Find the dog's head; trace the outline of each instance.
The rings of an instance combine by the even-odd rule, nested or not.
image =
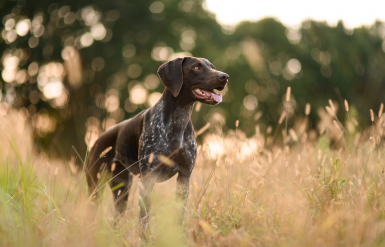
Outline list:
[[[228,81],[229,76],[226,73],[216,70],[214,65],[204,58],[188,57],[178,58],[161,65],[158,70],[158,74],[164,84],[174,97],[185,97],[194,101],[199,101],[211,105],[216,105],[222,101],[222,95],[218,93],[214,92],[214,90],[222,91],[225,87]]]

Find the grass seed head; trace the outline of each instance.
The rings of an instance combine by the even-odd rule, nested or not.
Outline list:
[[[238,129],[239,124],[239,120],[236,120],[235,125]]]
[[[203,220],[199,220],[199,224],[204,231],[209,235],[213,234],[214,231],[213,230],[210,224]]]
[[[175,162],[169,158],[163,155],[158,155],[158,157],[159,161],[166,165],[170,167],[174,167],[175,166]]]
[[[293,140],[293,141],[297,142],[298,141],[298,137],[294,130],[291,128],[290,130],[289,128],[289,133],[290,135]]]
[[[100,157],[100,158],[105,156],[112,148],[112,146],[107,147],[102,153],[101,153],[99,157]]]
[[[116,164],[114,161],[111,165],[111,171],[114,171],[116,168]]]
[[[335,117],[335,112],[331,107],[327,106],[325,108],[326,110],[329,114],[330,115],[334,117]]]
[[[328,100],[331,110],[332,108],[333,112],[336,112],[334,105],[331,99]]]
[[[201,103],[199,102],[197,102],[195,109],[196,112],[199,112],[201,108]]]
[[[347,100],[345,98],[344,103],[346,112],[349,112],[349,105]]]
[[[149,155],[148,162],[150,164],[153,162],[154,158],[154,153],[152,153]]]
[[[374,122],[374,113],[372,109],[370,109],[370,113],[371,121]]]
[[[310,113],[311,109],[311,107],[310,103],[307,103],[305,107],[305,114],[307,117]]]

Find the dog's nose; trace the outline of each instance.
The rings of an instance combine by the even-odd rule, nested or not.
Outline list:
[[[223,82],[227,82],[229,78],[229,75],[225,73],[221,73],[218,75],[218,79]]]

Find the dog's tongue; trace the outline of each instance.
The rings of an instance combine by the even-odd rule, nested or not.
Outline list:
[[[211,95],[214,100],[218,103],[222,102],[222,95],[220,94],[212,93]]]
[[[221,94],[217,94],[213,92],[208,91],[201,89],[199,89],[203,92],[209,97],[210,97],[215,101],[218,103],[222,102],[222,96]]]

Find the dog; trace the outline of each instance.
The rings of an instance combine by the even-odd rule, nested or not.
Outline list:
[[[197,154],[197,147],[191,117],[194,104],[197,101],[210,105],[216,105],[222,101],[222,95],[214,92],[214,89],[222,91],[228,83],[229,75],[216,69],[206,58],[185,57],[175,59],[161,65],[157,72],[165,87],[162,97],[154,106],[141,112],[133,118],[124,121],[110,128],[99,137],[90,151],[86,162],[87,182],[90,194],[97,199],[98,183],[101,167],[112,171],[112,178],[110,182],[111,188],[120,188],[113,190],[115,206],[118,213],[123,213],[125,209],[133,176],[140,174],[140,184],[139,188],[140,200],[140,222],[144,227],[148,227],[148,218],[151,201],[151,193],[155,183],[166,181],[178,173],[176,193],[178,199],[185,205],[189,194],[189,182]],[[167,161],[172,162],[173,166],[165,164],[164,155]]]

